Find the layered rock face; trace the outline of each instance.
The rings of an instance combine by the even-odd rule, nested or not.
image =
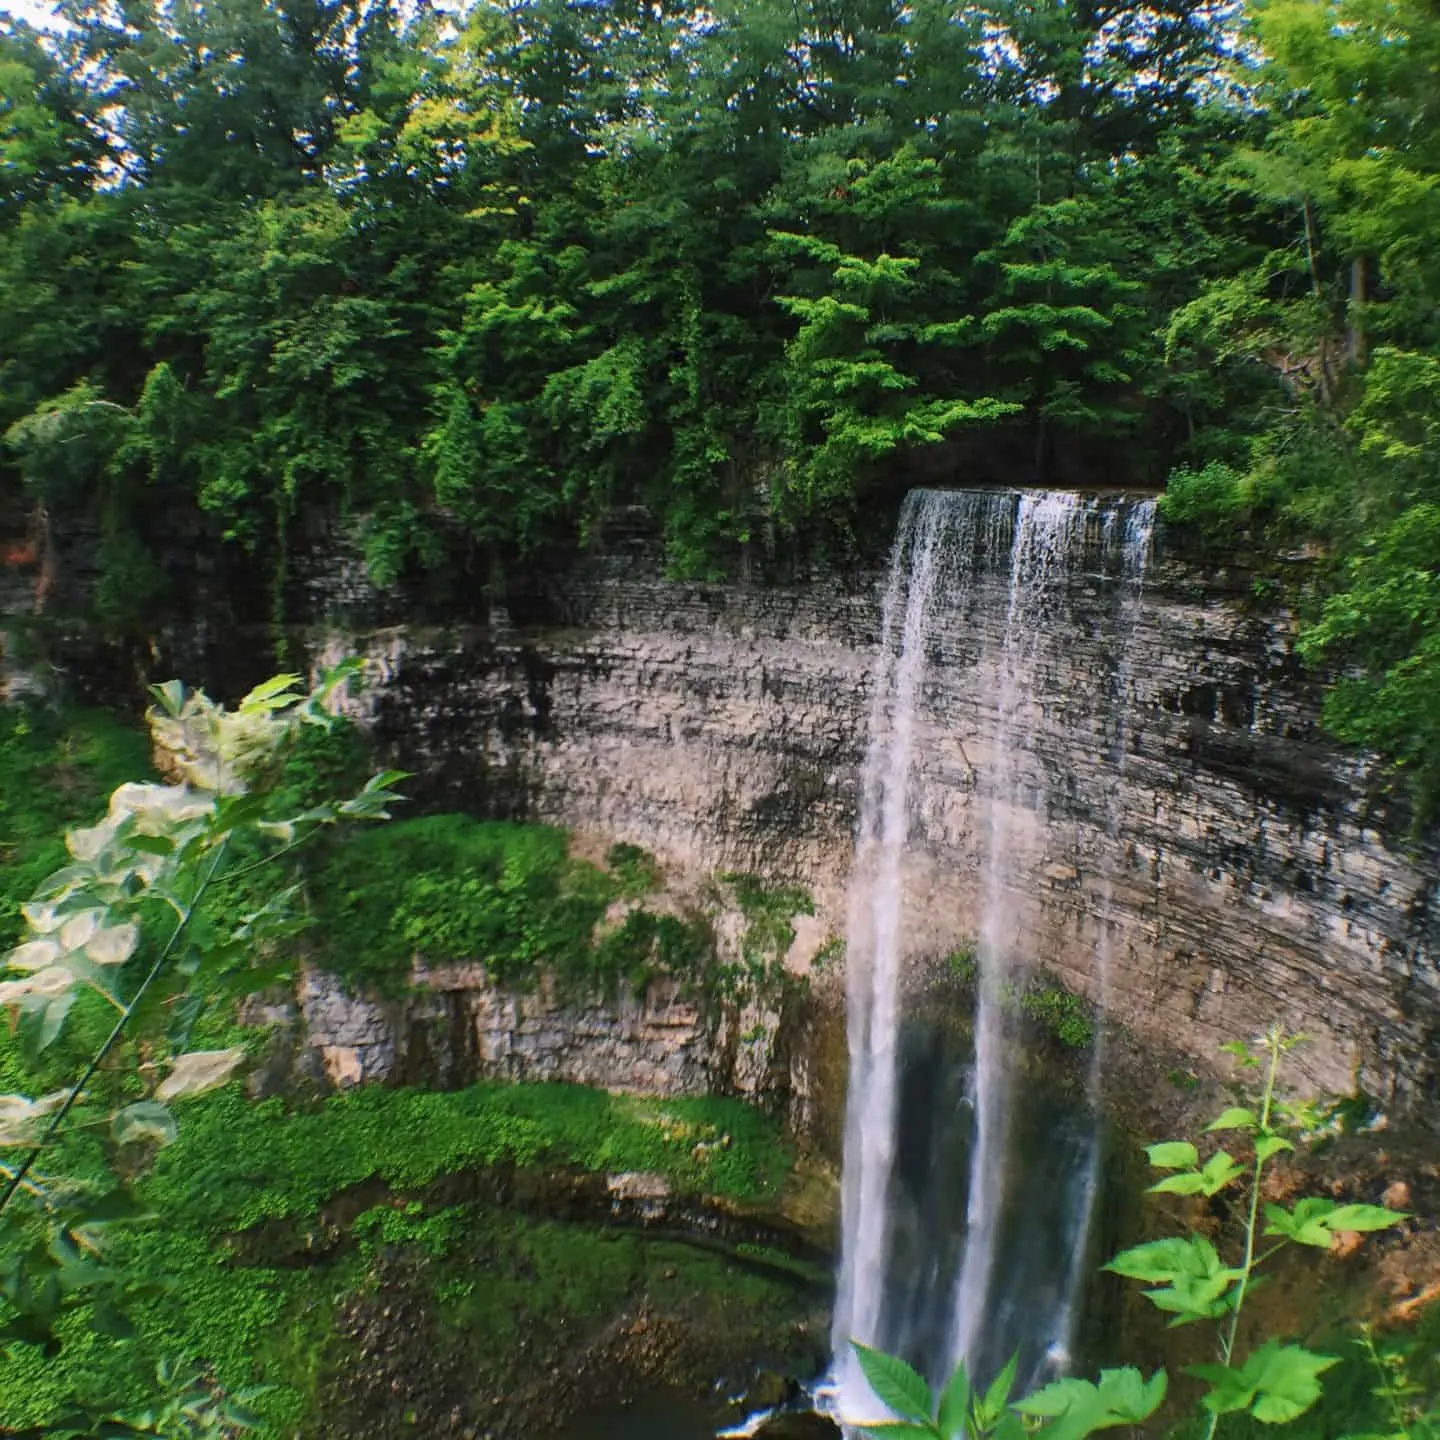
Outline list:
[[[417,1081],[459,1086],[479,1076],[531,1082],[559,1080],[647,1094],[697,1094],[732,1084],[737,1077],[712,1074],[710,1035],[698,1008],[681,997],[674,981],[654,980],[641,993],[608,1000],[559,997],[550,983],[528,992],[506,990],[493,984],[480,966],[421,967],[414,978],[423,993],[394,1000],[352,994],[322,971],[307,969],[297,990],[306,1045],[317,1053],[329,1083],[341,1088],[363,1083]]]
[[[1318,732],[1319,690],[1292,659],[1292,618],[1251,601],[1251,574],[1216,571],[1167,549],[1162,530],[1139,603],[1124,580],[1100,506],[1067,565],[1063,596],[1047,612],[1024,698],[1026,741],[1018,766],[1003,727],[997,665],[1012,597],[1004,570],[975,575],[967,605],[937,613],[916,721],[911,827],[905,874],[906,948],[915,965],[974,942],[993,869],[984,860],[1003,805],[1005,903],[1013,916],[1017,960],[1038,964],[1106,1006],[1141,1038],[1209,1060],[1219,1044],[1277,1021],[1313,1037],[1296,1062],[1313,1086],[1343,1092],[1358,1083],[1393,1104],[1417,1104],[1440,1086],[1440,936],[1435,855],[1412,855],[1376,798],[1367,765],[1328,746]],[[341,595],[314,589],[329,618],[309,639],[315,660],[360,652],[371,664],[354,712],[404,767],[425,774],[439,801],[590,830],[647,847],[669,865],[697,875],[732,868],[800,881],[816,896],[820,929],[841,933],[874,678],[883,573],[819,574],[784,583],[695,584],[667,580],[655,549],[637,542],[555,578],[525,606],[526,623],[427,629],[363,625],[351,575]]]

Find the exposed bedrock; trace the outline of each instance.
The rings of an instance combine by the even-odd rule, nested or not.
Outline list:
[[[1125,591],[1097,525],[1034,678],[1031,765],[1046,782],[1005,786],[1015,906],[1031,959],[1080,992],[1095,995],[1100,931],[1110,956],[1109,1009],[1140,1036],[1209,1060],[1219,1044],[1277,1020],[1314,1038],[1297,1063],[1313,1086],[1347,1092],[1357,1083],[1390,1103],[1417,1104],[1440,1083],[1440,956],[1436,853],[1408,846],[1365,761],[1339,752],[1318,734],[1319,690],[1291,655],[1292,617],[1250,602],[1250,574],[1214,571],[1166,549],[1163,533],[1136,613],[1117,624]],[[551,579],[524,603],[525,624],[375,628],[361,623],[352,572],[335,593],[316,582],[311,597],[328,618],[311,633],[312,658],[359,652],[370,662],[368,683],[352,705],[396,760],[425,776],[434,799],[596,831],[642,845],[682,870],[751,869],[804,882],[830,928],[841,934],[879,625],[880,571],[821,574],[784,584],[670,582],[653,550],[635,545]],[[906,951],[918,960],[967,944],[976,937],[983,844],[996,799],[996,688],[990,670],[1006,615],[1005,576],[979,576],[968,612],[938,619],[915,743],[915,805],[906,874]]]

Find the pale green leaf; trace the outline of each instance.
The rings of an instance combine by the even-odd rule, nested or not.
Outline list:
[[[1256,1128],[1258,1123],[1254,1114],[1250,1109],[1243,1107],[1229,1107],[1207,1127],[1207,1132]]]
[[[1156,1168],[1173,1170],[1186,1169],[1197,1165],[1199,1159],[1198,1152],[1192,1143],[1183,1142],[1161,1142],[1145,1147],[1151,1165]]]
[[[173,1142],[179,1132],[173,1116],[165,1105],[152,1101],[143,1101],[130,1105],[116,1113],[112,1121],[112,1135],[118,1145],[140,1141],[152,1141],[164,1146]]]
[[[171,1074],[156,1088],[156,1097],[163,1102],[196,1095],[224,1083],[244,1058],[245,1052],[242,1048],[234,1047],[225,1050],[191,1052],[176,1058]]]

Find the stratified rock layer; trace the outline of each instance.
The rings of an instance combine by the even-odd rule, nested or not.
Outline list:
[[[967,944],[976,936],[992,803],[1012,804],[1008,903],[1023,917],[1027,956],[1081,992],[1098,997],[1142,1037],[1210,1059],[1219,1043],[1276,1021],[1314,1037],[1298,1064],[1312,1085],[1410,1103],[1434,1092],[1440,1075],[1435,856],[1413,856],[1375,798],[1368,765],[1333,749],[1318,733],[1319,690],[1292,658],[1292,617],[1251,603],[1249,574],[1216,572],[1159,548],[1140,606],[1126,613],[1126,588],[1095,526],[1030,694],[1035,782],[992,795],[998,727],[992,664],[1007,610],[1006,576],[981,577],[969,611],[938,626],[916,742],[918,798],[907,870],[908,951],[919,959]],[[407,768],[426,774],[438,801],[565,823],[642,845],[692,874],[742,868],[798,879],[815,893],[822,920],[841,934],[879,618],[880,574],[818,575],[789,583],[710,585],[667,581],[653,552],[637,545],[556,578],[526,610],[544,623],[441,629],[364,629],[343,596],[312,646],[317,658],[358,651],[372,663],[356,712]]]

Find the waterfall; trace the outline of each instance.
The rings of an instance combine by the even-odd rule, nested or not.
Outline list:
[[[990,800],[990,832],[980,930],[974,1085],[975,1136],[967,1206],[968,1235],[954,1303],[955,1326],[950,1358],[976,1363],[976,1341],[987,1318],[1004,1194],[1011,1068],[1002,1015],[1003,987],[1023,938],[1015,932],[1013,893],[1020,882],[1014,868],[1013,844],[1018,826],[1046,816],[1045,771],[1024,766],[1038,719],[1034,678],[1050,608],[1070,575],[1085,514],[1078,494],[1058,493],[1021,496],[1011,555],[1005,627],[998,676],[998,723]]]
[[[849,1074],[842,1201],[842,1257],[833,1334],[837,1409],[850,1419],[881,1414],[850,1353],[850,1337],[903,1353],[938,1381],[961,1356],[981,1369],[997,1366],[1022,1334],[1033,1349],[1067,1344],[1084,1275],[1080,1263],[1098,1182],[1099,1139],[1092,1124],[1050,1146],[1064,1174],[1051,1178],[1018,1244],[1005,1204],[1016,1118],[1032,1101],[1015,1093],[1004,1003],[1014,964],[1029,959],[1020,927],[1025,845],[1047,826],[1049,780],[1037,742],[1047,721],[1045,696],[1079,560],[1098,532],[1106,552],[1123,516],[1122,568],[1127,592],[1118,727],[1122,765],[1128,725],[1126,649],[1142,587],[1155,506],[1086,500],[1073,492],[915,492],[903,507],[884,593],[847,929]],[[933,1058],[907,1082],[906,1021],[902,968],[908,850],[924,844],[924,774],[928,748],[955,723],[926,704],[933,658],[957,634],[974,662],[973,684],[994,709],[995,733],[972,773],[984,826],[975,937],[979,971],[973,1055],[960,1067]],[[1003,587],[1003,625],[986,631],[970,610],[980,586]],[[1096,952],[1096,992],[1103,998],[1109,959]]]
[[[1142,605],[1152,546],[1157,504],[1153,499],[1137,503],[1126,514],[1121,556],[1123,636],[1116,663],[1115,686],[1116,739],[1112,758],[1117,776],[1123,779],[1128,766],[1131,704],[1132,644]],[[1098,1126],[1090,1138],[1071,1253],[1059,1319],[1051,1343],[1051,1355],[1063,1363],[1068,1360],[1074,1344],[1080,1301],[1086,1277],[1087,1238],[1099,1187],[1103,1137]],[[1113,952],[1113,927],[1111,917],[1114,889],[1113,858],[1103,877],[1095,953],[1096,1007],[1102,1018],[1107,1010]],[[1101,1108],[1104,1073],[1105,1034],[1103,1022],[1095,1030],[1086,1085],[1091,1111],[1098,1116]],[[1118,840],[1121,815],[1113,800],[1106,812],[1106,831],[1112,857]],[[1108,550],[1112,540],[1116,511],[1107,514],[1103,545]]]
[[[842,1264],[833,1331],[840,1402],[863,1407],[870,1397],[847,1343],[850,1337],[887,1344],[882,1328],[883,1282],[889,1239],[889,1193],[895,1146],[902,862],[909,829],[911,763],[917,704],[926,666],[928,621],[937,590],[945,590],[947,604],[963,603],[973,571],[976,543],[995,535],[1008,496],[914,490],[903,506],[882,608],[882,624],[862,790],[847,936],[847,1023],[850,1065],[847,1099],[842,1220]]]

